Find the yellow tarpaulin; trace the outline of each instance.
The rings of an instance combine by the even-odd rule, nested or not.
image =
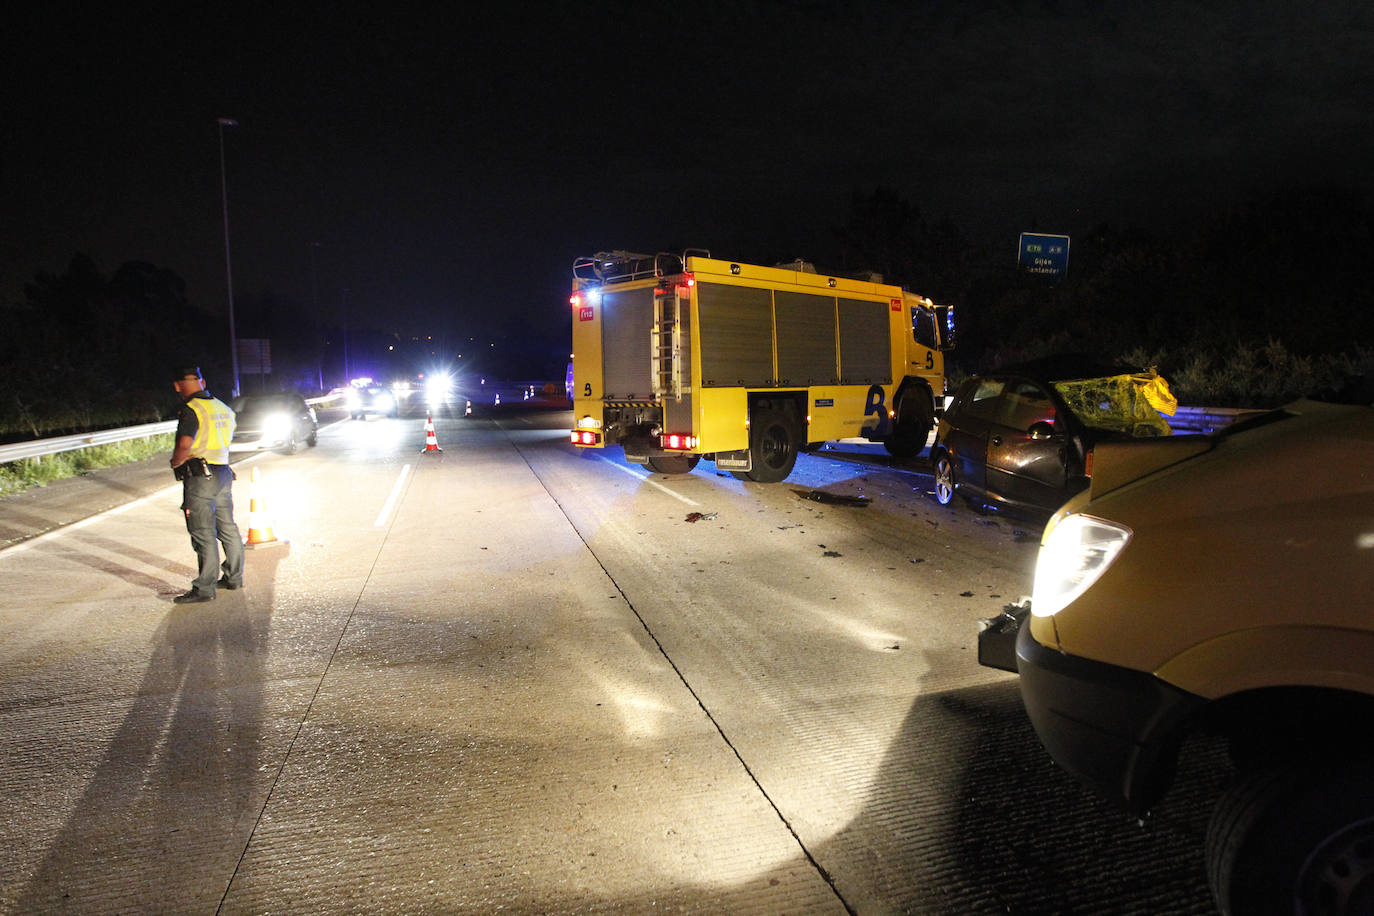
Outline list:
[[[1055,388],[1074,412],[1089,426],[1120,430],[1139,437],[1171,435],[1171,429],[1162,414],[1173,415],[1177,409],[1177,399],[1173,396],[1165,379],[1152,369],[1146,372],[1059,382],[1054,383]]]

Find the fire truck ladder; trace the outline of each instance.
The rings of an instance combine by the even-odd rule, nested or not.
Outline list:
[[[655,399],[663,399],[670,396],[680,402],[685,392],[681,382],[681,327],[678,318],[678,304],[675,292],[671,289],[656,291],[654,297],[654,317],[651,332],[652,373]]]

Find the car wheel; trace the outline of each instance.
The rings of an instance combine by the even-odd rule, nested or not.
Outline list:
[[[938,502],[942,505],[949,505],[953,498],[956,490],[955,476],[952,462],[947,451],[939,450],[934,459],[934,471],[935,495]]]
[[[1374,786],[1368,778],[1368,760],[1316,765],[1298,765],[1246,774],[1224,793],[1213,811],[1206,838],[1207,876],[1216,902],[1222,913],[1238,914],[1277,912],[1348,914],[1374,912]]]
[[[293,431],[289,436],[284,446],[283,451],[288,455],[294,455],[298,450],[298,442],[295,434]]]
[[[307,445],[312,448],[317,446],[318,442],[318,437],[317,430],[312,429],[306,440]]]
[[[793,469],[798,453],[799,435],[792,417],[788,412],[774,408],[762,408],[751,413],[750,439],[751,469],[747,474],[748,479],[762,483],[775,483],[784,480]]]
[[[656,472],[666,474],[686,474],[691,472],[699,462],[700,456],[696,455],[682,455],[680,456],[670,456],[652,457],[648,459],[647,464],[650,469]]]

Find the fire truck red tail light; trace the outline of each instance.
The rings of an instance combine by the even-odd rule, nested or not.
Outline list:
[[[571,444],[578,445],[590,446],[599,444],[600,438],[600,434],[591,430],[572,430],[570,434]]]
[[[661,447],[668,450],[688,450],[696,448],[698,444],[698,438],[694,436],[679,434],[668,434],[666,433],[661,436]]]

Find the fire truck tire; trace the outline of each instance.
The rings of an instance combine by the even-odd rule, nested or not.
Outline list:
[[[672,456],[652,457],[647,460],[647,466],[652,470],[658,473],[669,474],[686,474],[691,472],[700,460],[700,455],[682,455],[678,456]]]
[[[751,413],[750,424],[750,455],[752,467],[745,476],[752,481],[762,483],[774,483],[783,481],[792,471],[798,454],[801,437],[798,424],[790,412],[770,407],[761,407]]]
[[[884,440],[884,445],[889,454],[899,459],[909,459],[917,456],[924,447],[933,421],[928,408],[921,404],[921,395],[914,391],[904,397],[898,408],[898,415],[891,434]]]

